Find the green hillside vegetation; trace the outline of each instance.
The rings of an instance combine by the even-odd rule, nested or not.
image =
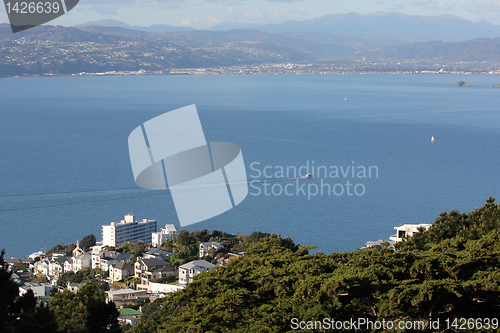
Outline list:
[[[244,251],[251,246],[260,240],[271,236],[267,233],[255,232],[250,235],[240,234],[234,236],[221,231],[215,230],[209,231],[205,229],[191,232],[182,229],[175,239],[165,241],[160,249],[174,253],[169,259],[171,264],[177,267],[192,260],[198,259],[199,251],[199,244],[202,242],[218,242],[225,247],[213,255],[204,259],[215,262],[215,260],[230,251]]]
[[[229,261],[228,265],[199,275],[183,290],[150,305],[145,307],[142,321],[132,328],[131,332],[275,332],[292,331],[291,320],[297,318],[302,321],[321,321],[325,318],[346,321],[359,318],[390,321],[422,321],[429,326],[429,319],[439,320],[443,327],[445,319],[464,318],[498,318],[500,313],[500,207],[490,197],[484,205],[467,214],[454,211],[441,214],[429,230],[397,245],[395,250],[386,244],[353,252],[309,255],[307,247],[295,245],[291,239],[272,235],[251,246],[245,256]],[[483,326],[479,331],[490,331]]]

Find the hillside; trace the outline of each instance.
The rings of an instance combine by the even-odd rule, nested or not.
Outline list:
[[[463,42],[432,42],[418,43],[409,45],[389,46],[376,50],[363,52],[358,56],[364,56],[368,58],[390,59],[394,60],[407,59],[418,59],[435,60],[449,62],[480,61],[496,60],[500,59],[500,38],[496,38],[488,39],[485,38],[481,39],[476,39]]]
[[[185,289],[148,306],[141,321],[130,332],[276,332],[289,331],[296,325],[312,328],[315,320],[323,323],[314,331],[325,332],[332,323],[329,318],[339,321],[350,321],[359,318],[374,322],[382,320],[396,324],[410,320],[425,331],[437,331],[437,320],[442,330],[448,325],[450,331],[460,331],[456,319],[465,318],[479,319],[474,325],[481,331],[491,331],[495,317],[497,329],[500,309],[500,208],[491,197],[483,206],[466,214],[455,211],[441,213],[430,229],[398,245],[396,252],[386,245],[353,252],[308,255],[308,247],[295,245],[292,240],[273,235],[252,247],[243,257],[230,261],[227,267],[198,275]],[[358,323],[358,331],[373,331]]]
[[[63,75],[117,71],[123,72],[144,70],[150,73],[161,74],[177,68],[210,68],[289,63],[318,65],[327,67],[332,65],[353,70],[367,68],[371,71],[386,71],[396,67],[384,62],[410,62],[403,66],[405,71],[424,70],[429,67],[426,62],[434,66],[435,60],[440,66],[468,62],[480,63],[490,61],[494,63],[466,66],[466,71],[477,70],[484,72],[497,69],[500,62],[500,38],[485,38],[459,42],[431,42],[397,45],[395,40],[382,40],[348,36],[331,33],[300,32],[290,33],[269,33],[251,30],[150,32],[123,27],[90,25],[77,27],[41,26],[12,35],[9,25],[0,23],[0,77],[30,75]],[[364,58],[375,63],[363,64]]]

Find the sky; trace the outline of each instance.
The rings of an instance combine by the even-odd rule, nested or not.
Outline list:
[[[451,1],[413,0],[407,1],[397,0],[248,0],[80,0],[79,5],[67,14],[51,22],[49,24],[68,26],[99,20],[110,19],[119,20],[131,25],[149,26],[153,24],[165,24],[175,26],[189,26],[199,29],[206,29],[217,25],[235,22],[240,24],[259,25],[284,22],[290,20],[302,20],[311,19],[329,14],[350,13],[371,14],[379,11],[394,12],[399,12],[410,15],[430,15],[435,16],[445,14],[455,15],[471,21],[485,20],[491,23],[500,25],[500,0],[457,0]],[[3,7],[0,11],[0,22],[7,23],[8,21],[5,9]]]

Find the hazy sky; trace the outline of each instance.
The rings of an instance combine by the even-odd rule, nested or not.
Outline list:
[[[69,26],[102,19],[116,19],[132,25],[148,26],[152,24],[185,25],[201,29],[229,22],[256,24],[277,23],[289,20],[298,20],[309,19],[329,14],[355,12],[363,14],[368,14],[380,11],[396,11],[412,15],[431,15],[452,14],[473,21],[485,20],[495,24],[500,24],[500,0],[452,0],[443,1],[421,0],[408,1],[398,0],[344,0],[340,1],[334,0],[80,0],[79,5],[69,13],[51,22],[50,24]],[[0,22],[8,22],[4,7],[0,12]]]

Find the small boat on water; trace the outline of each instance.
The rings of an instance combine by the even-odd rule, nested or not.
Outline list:
[[[434,143],[435,141],[435,139],[432,135],[431,137],[431,143]]]
[[[311,173],[307,173],[303,178],[312,178],[312,174]]]

